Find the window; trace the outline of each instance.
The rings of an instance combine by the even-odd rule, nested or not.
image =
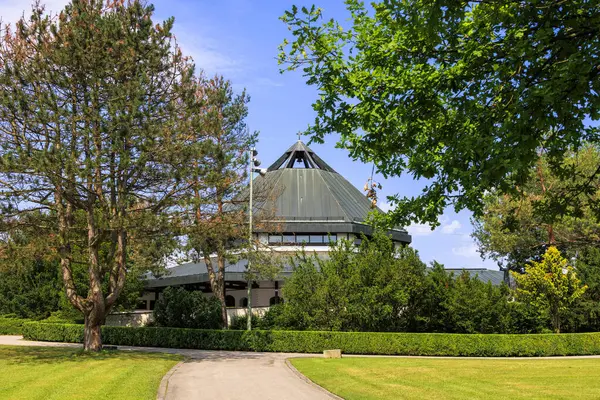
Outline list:
[[[147,308],[147,300],[140,300],[137,305],[136,308],[136,309],[141,310],[146,310]]]
[[[156,301],[154,300],[150,300],[150,310],[154,310]]]
[[[235,299],[233,296],[229,295],[228,294],[225,298],[225,301],[226,307],[235,307]]]
[[[248,305],[248,300],[245,296],[244,298],[240,299],[240,307],[247,307]]]
[[[309,236],[307,235],[297,235],[296,238],[296,243],[301,244],[303,243],[308,244],[309,242]]]
[[[328,242],[329,243],[333,243],[337,242],[337,235],[335,234],[329,234],[331,235],[326,235],[325,238]]]
[[[269,235],[269,243],[272,244],[277,244],[282,242],[282,236],[280,235]]]
[[[275,296],[270,298],[269,302],[270,306],[282,303],[282,299],[277,295]]]
[[[284,234],[283,237],[283,243],[288,244],[295,244],[296,242],[296,238],[294,234]]]
[[[310,235],[309,240],[310,243],[319,244],[320,244],[324,243],[324,239],[323,235]]]

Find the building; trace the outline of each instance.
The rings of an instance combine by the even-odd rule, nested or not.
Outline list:
[[[330,242],[345,239],[359,242],[362,235],[371,236],[372,228],[364,222],[372,210],[371,201],[359,190],[332,168],[303,142],[299,140],[286,151],[268,168],[264,176],[257,176],[254,181],[255,190],[264,198],[273,198],[269,203],[269,215],[278,229],[272,229],[273,224],[257,224],[253,234],[261,243],[279,252],[295,253],[303,247],[308,252],[314,252],[326,256]],[[152,309],[160,292],[169,286],[180,286],[211,293],[206,265],[201,262],[184,264],[170,269],[167,275],[149,279],[146,284],[147,292],[141,300],[141,308]],[[240,308],[247,306],[247,283],[244,277],[246,259],[227,266],[225,272],[227,307]],[[258,308],[267,307],[279,301],[283,279],[291,273],[291,266],[287,265],[278,280],[253,282],[252,305]],[[392,240],[399,246],[410,244],[412,238],[403,228],[389,230]],[[241,193],[242,199],[249,194]],[[259,200],[257,208],[262,206]]]
[[[297,141],[269,167],[264,175],[255,177],[254,185],[263,198],[272,198],[270,202],[258,202],[257,208],[269,204],[270,211],[269,215],[277,225],[276,231],[268,224],[257,224],[254,231],[255,238],[263,245],[284,253],[294,253],[303,248],[308,252],[315,252],[323,257],[327,257],[330,241],[346,239],[359,243],[363,234],[370,237],[373,228],[364,222],[372,210],[371,201],[359,190],[331,167],[302,141]],[[195,290],[200,290],[211,296],[209,278],[205,264],[201,262],[184,264],[169,269],[167,274],[161,277],[149,279],[146,283],[146,293],[141,299],[140,309],[152,310],[161,291],[168,286],[180,286]],[[247,284],[244,274],[247,260],[241,260],[237,263],[227,265],[225,274],[226,303],[230,310],[230,315],[244,313],[247,305]],[[257,311],[280,301],[280,291],[286,276],[291,275],[292,265],[286,265],[278,280],[253,282],[252,305]],[[504,272],[481,269],[469,269],[470,276],[499,285],[504,279]],[[411,237],[405,229],[398,228],[387,231],[398,247],[411,244]],[[241,193],[241,200],[248,197],[248,193]],[[456,276],[463,270],[453,270]]]

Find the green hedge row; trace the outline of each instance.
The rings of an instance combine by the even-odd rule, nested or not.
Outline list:
[[[235,350],[277,352],[320,353],[326,349],[340,349],[347,354],[406,355],[425,356],[478,356],[485,357],[591,355],[600,353],[600,333],[558,334],[528,334],[512,335],[490,334],[378,333],[356,332],[288,331],[263,331],[203,330],[175,328],[137,328],[104,326],[102,330],[104,344],[138,346],[216,350]],[[33,322],[23,325],[24,338],[33,340],[70,342],[83,342],[83,325],[38,323]]]
[[[6,318],[0,317],[0,335],[22,335],[22,330],[23,324],[32,321],[28,319],[12,318]]]

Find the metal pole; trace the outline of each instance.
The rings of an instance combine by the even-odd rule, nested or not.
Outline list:
[[[249,230],[248,234],[249,244],[249,256],[247,262],[248,273],[250,274],[251,260],[251,256],[250,251],[253,247],[253,237],[252,233],[253,215],[253,184],[254,162],[254,148],[250,149],[249,172],[249,180],[250,178],[249,187]],[[251,297],[252,293],[252,280],[248,278],[247,295],[247,330],[251,332],[252,326],[252,304],[251,306],[252,301]]]

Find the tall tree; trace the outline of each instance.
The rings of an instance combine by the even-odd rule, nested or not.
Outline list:
[[[597,121],[600,114],[600,4],[586,0],[558,1],[533,0],[462,1],[390,0],[365,3],[359,0],[346,0],[349,21],[323,20],[323,10],[315,7],[299,9],[295,6],[282,17],[292,33],[291,43],[286,39],[281,46],[280,61],[287,70],[302,69],[309,85],[314,85],[320,93],[313,106],[318,116],[308,131],[314,141],[322,141],[326,134],[340,133],[340,145],[348,149],[353,158],[372,163],[386,177],[409,173],[416,178],[426,178],[428,183],[421,195],[411,198],[395,196],[389,200],[398,207],[389,216],[397,223],[406,224],[414,220],[436,224],[439,216],[451,204],[456,210],[469,209],[480,215],[484,208],[483,194],[493,189],[500,193],[515,194],[515,187],[525,181],[536,162],[539,147],[546,148],[552,169],[566,174],[559,163],[567,149],[576,150],[584,140],[599,142]],[[569,213],[569,199],[598,188],[585,185],[585,180],[550,209],[558,215]],[[600,170],[599,166],[588,175],[589,180],[597,179]],[[600,205],[594,204],[594,218],[600,218]]]
[[[238,206],[239,200],[235,197],[246,187],[248,151],[256,139],[256,133],[251,133],[247,128],[246,124],[248,97],[245,92],[235,96],[230,82],[220,77],[206,79],[195,95],[195,99],[201,106],[199,117],[194,122],[193,126],[198,135],[194,143],[193,160],[189,165],[186,174],[189,180],[189,196],[184,201],[184,206],[188,213],[186,234],[186,250],[193,260],[198,261],[202,260],[206,265],[213,294],[221,301],[221,313],[223,326],[227,328],[227,313],[225,301],[225,271],[227,263],[237,260],[247,245],[247,222],[244,208]]]
[[[163,215],[176,195],[188,184],[180,178],[177,166],[184,151],[185,137],[190,134],[183,123],[194,111],[190,99],[194,89],[193,67],[178,49],[171,33],[173,18],[155,26],[152,21],[153,7],[137,0],[109,2],[105,6],[101,0],[74,0],[57,16],[46,16],[42,7],[36,3],[29,18],[20,19],[14,30],[5,26],[0,41],[0,191],[3,224],[9,228],[18,227],[21,215],[39,212],[43,216],[35,228],[53,235],[53,246],[59,258],[67,298],[85,317],[84,350],[101,350],[100,325],[119,297],[125,284],[129,243],[144,236],[163,233],[151,215]],[[87,266],[88,290],[86,296],[78,292],[72,271],[77,263]]]
[[[484,212],[473,220],[475,228],[473,235],[478,244],[481,255],[494,259],[503,268],[522,272],[526,262],[532,259],[539,259],[549,246],[554,245],[573,257],[578,250],[600,245],[600,224],[594,216],[594,207],[600,200],[600,176],[590,181],[589,177],[600,164],[600,151],[597,146],[587,144],[577,153],[569,152],[561,165],[561,169],[569,171],[568,175],[556,174],[549,165],[549,156],[540,149],[538,161],[530,170],[527,180],[516,188],[517,193],[513,195],[499,193],[493,189],[484,196]],[[570,196],[573,187],[587,185],[594,188],[590,193],[580,193],[575,197]],[[567,199],[565,206],[570,210],[565,214],[553,211],[553,206]]]
[[[520,297],[540,308],[548,310],[551,317],[553,327],[556,333],[560,333],[562,313],[587,290],[587,286],[581,286],[581,280],[576,276],[574,268],[569,266],[567,261],[554,246],[550,246],[539,262],[533,261],[525,267],[525,274],[511,272],[517,283],[517,292]]]

